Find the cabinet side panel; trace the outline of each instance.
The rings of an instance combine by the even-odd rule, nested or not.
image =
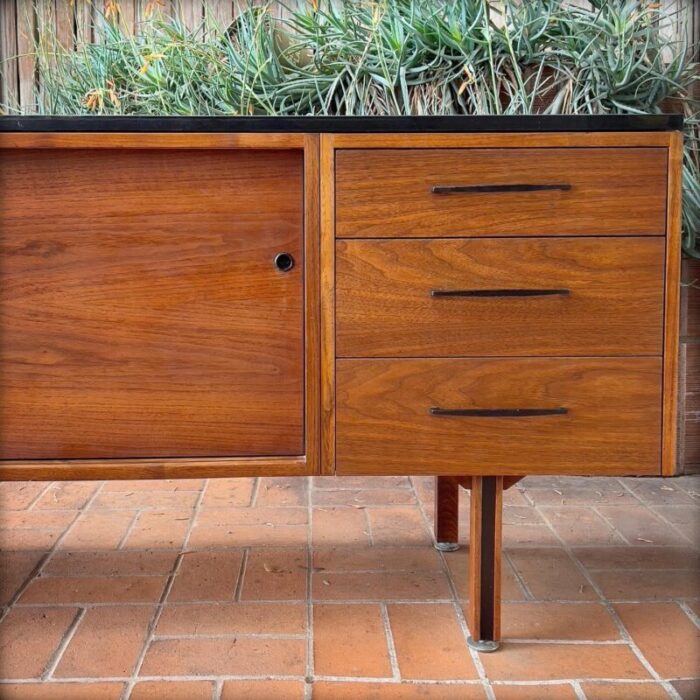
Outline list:
[[[305,309],[305,336],[304,340],[305,360],[305,425],[306,465],[309,473],[314,474],[320,471],[320,446],[321,376],[320,338],[321,324],[320,293],[320,178],[319,147],[320,137],[316,135],[306,135],[304,146],[304,189]]]
[[[334,165],[335,151],[334,137],[322,134],[320,157],[321,255],[321,401],[322,446],[321,453],[321,474],[335,474],[335,185],[334,181],[335,173]]]
[[[678,431],[679,339],[680,286],[681,234],[683,137],[681,132],[673,132],[670,136],[668,173],[667,216],[666,247],[664,356],[663,385],[663,418],[662,475],[673,475],[677,469]]]

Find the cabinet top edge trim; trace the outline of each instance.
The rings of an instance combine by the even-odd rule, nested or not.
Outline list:
[[[320,136],[326,148],[337,150],[360,149],[404,149],[525,148],[630,148],[650,147],[669,148],[674,132],[666,131],[612,132],[607,131],[593,132],[433,133],[360,133],[316,134],[290,133],[225,133],[103,132],[32,132],[24,131],[4,132],[0,131],[0,150],[23,149],[142,149],[223,150],[227,149],[276,150],[305,150]]]

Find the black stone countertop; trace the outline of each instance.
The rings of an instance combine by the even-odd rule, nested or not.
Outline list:
[[[249,117],[109,116],[0,116],[0,132],[99,132],[142,133],[157,132],[190,133],[428,133],[571,132],[623,132],[680,130],[683,125],[682,114],[663,115],[544,115],[520,116],[437,116],[331,117],[325,116],[281,117],[255,116]]]

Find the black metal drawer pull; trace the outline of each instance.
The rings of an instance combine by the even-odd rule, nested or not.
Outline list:
[[[432,193],[437,194],[459,194],[482,193],[502,193],[525,192],[548,191],[556,190],[559,191],[569,191],[573,187],[569,184],[563,183],[561,184],[520,184],[498,185],[455,186],[448,186],[436,185],[431,188]]]
[[[528,417],[558,415],[565,415],[569,412],[567,408],[561,407],[548,409],[544,408],[527,408],[505,409],[447,409],[436,407],[431,407],[429,411],[431,415],[440,416],[483,417]]]
[[[472,290],[431,290],[430,295],[433,297],[526,297],[549,296],[568,296],[571,290],[564,288],[557,289],[494,289]]]

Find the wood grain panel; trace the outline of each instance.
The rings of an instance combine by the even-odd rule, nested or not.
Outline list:
[[[516,475],[521,474],[658,474],[660,469],[661,427],[661,358],[551,358],[547,359],[510,359],[338,360],[337,365],[336,447],[337,473],[344,474]],[[567,415],[507,418],[433,416],[429,408],[465,409],[568,408]]]
[[[305,476],[311,473],[309,459],[300,456],[254,457],[157,458],[115,459],[29,460],[0,460],[0,480],[58,480],[62,481],[75,480],[165,479],[238,477],[275,476]]]
[[[668,147],[672,131],[625,132],[620,131],[576,132],[550,132],[542,131],[520,132],[473,132],[465,133],[431,133],[427,132],[381,133],[341,133],[333,134],[333,144],[336,149],[394,149],[401,148],[424,149],[449,148],[449,149],[480,148],[552,148]]]
[[[320,344],[321,366],[321,474],[331,474],[335,472],[335,277],[334,199],[334,155],[333,142],[334,136],[323,134],[320,137],[320,255],[321,265],[320,274],[321,290],[320,295],[321,325]]]
[[[0,455],[6,459],[300,455],[304,453],[303,280],[303,155],[293,151],[210,151],[29,150],[0,152],[1,293]],[[289,273],[280,273],[273,264],[273,256],[282,250],[294,254],[298,265]]]
[[[670,135],[670,145],[667,153],[669,175],[667,185],[667,229],[666,252],[665,288],[664,368],[663,381],[663,428],[662,473],[669,476],[676,472],[678,464],[678,428],[679,356],[681,256],[681,236],[683,135],[679,132],[675,132]]]
[[[341,240],[336,245],[336,343],[338,356],[425,356],[610,355],[661,354],[663,337],[664,238],[628,238],[623,245],[617,238],[564,238],[452,240]],[[488,290],[569,289],[570,295],[531,297],[431,297],[431,290]]]
[[[320,224],[320,137],[316,135],[306,135],[304,146],[304,294],[305,320],[304,348],[305,360],[305,431],[306,465],[308,473],[320,473],[321,431],[321,310],[320,295],[321,291]]]
[[[401,237],[523,235],[660,235],[666,231],[666,149],[656,148],[557,149],[504,148],[500,149],[353,149],[336,151],[336,237]],[[432,186],[497,186],[514,184],[571,186],[569,191],[495,192],[436,194],[431,191]]]
[[[110,132],[106,133],[96,132],[1,132],[0,137],[0,149],[88,149],[102,150],[125,149],[172,149],[176,148],[199,149],[246,149],[265,150],[300,149],[304,147],[305,135],[300,133],[255,133],[251,132],[223,133],[212,132],[208,133],[171,133],[150,132],[146,133]]]

